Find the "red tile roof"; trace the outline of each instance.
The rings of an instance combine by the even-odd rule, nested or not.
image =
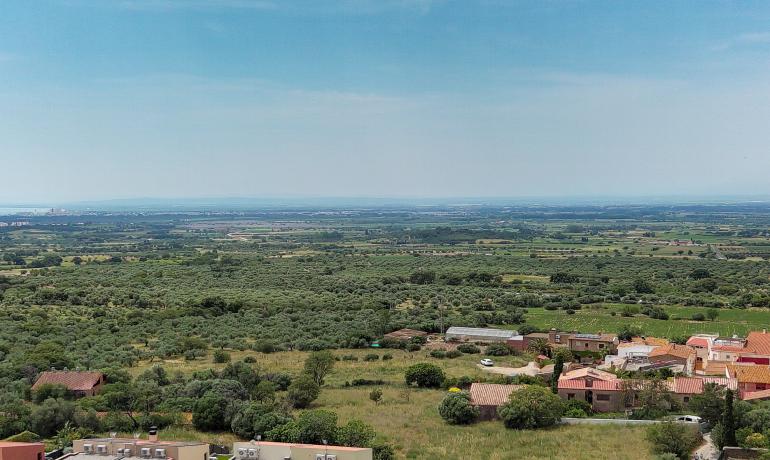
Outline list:
[[[560,379],[558,382],[558,389],[592,390],[619,391],[622,389],[622,381],[619,379],[606,381],[600,380],[593,380],[590,387],[585,380],[575,379],[571,380],[567,379]]]
[[[669,380],[669,387],[672,392],[680,394],[701,394],[704,389],[704,385],[708,383],[714,383],[720,386],[724,386],[734,390],[738,387],[736,379],[708,377],[701,378],[695,377],[677,377],[672,380]]]
[[[691,337],[687,340],[686,345],[695,347],[699,347],[708,348],[709,342],[706,338],[700,337]]]
[[[560,378],[560,380],[564,379],[565,380],[580,379],[589,378],[608,381],[617,379],[616,375],[609,372],[587,367],[565,372]]]
[[[746,339],[746,345],[744,349],[745,352],[761,355],[766,355],[770,356],[770,333],[764,332],[750,332]]]
[[[105,374],[100,372],[80,371],[46,371],[41,373],[34,385],[32,386],[32,390],[38,389],[41,385],[50,384],[58,384],[66,386],[70,391],[86,391],[91,390],[98,384]]]
[[[472,383],[469,391],[472,405],[493,406],[499,406],[508,402],[511,394],[524,386],[520,385],[486,384],[484,383]]]
[[[763,400],[770,399],[770,390],[762,390],[758,391],[750,392],[745,392],[741,394],[741,399],[746,401],[759,400]]]
[[[695,350],[690,347],[685,345],[669,344],[670,345],[659,347],[654,349],[649,353],[649,357],[666,356],[673,356],[677,358],[683,359],[687,359],[691,356],[695,354]]]
[[[713,352],[714,351],[736,352],[741,352],[746,351],[745,348],[736,346],[724,345],[717,345],[712,347]]]

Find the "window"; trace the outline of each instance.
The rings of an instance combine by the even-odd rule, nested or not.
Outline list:
[[[606,394],[597,394],[596,397],[597,401],[609,401],[610,399],[610,395]]]
[[[575,397],[575,393],[568,393],[567,395],[567,399],[570,400],[574,399]]]
[[[605,345],[600,343],[599,345],[598,343],[598,348],[601,349],[605,348]]]
[[[585,342],[584,345],[585,348],[588,348],[589,347],[589,343],[587,342]]]

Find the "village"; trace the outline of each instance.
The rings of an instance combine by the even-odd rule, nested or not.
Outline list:
[[[555,330],[523,334],[510,330],[487,328],[449,327],[443,335],[412,329],[401,329],[387,334],[372,346],[396,346],[407,343],[423,343],[426,349],[448,352],[473,346],[491,350],[500,348],[534,357],[525,367],[513,368],[496,366],[491,357],[480,359],[476,366],[498,382],[503,378],[516,383],[468,382],[468,386],[448,388],[448,398],[463,394],[476,412],[475,420],[497,420],[512,396],[539,381],[548,384],[565,406],[584,409],[564,413],[560,423],[655,423],[666,421],[691,425],[706,434],[701,450],[711,453],[697,458],[758,458],[766,449],[749,449],[725,444],[723,452],[713,445],[708,433],[713,427],[700,417],[687,412],[691,402],[706,392],[725,391],[741,401],[754,402],[770,399],[770,335],[766,330],[749,332],[746,337],[721,337],[716,334],[696,334],[683,344],[656,337],[638,336],[628,337],[610,333],[589,334]],[[47,453],[42,442],[0,442],[0,459],[27,460],[57,459],[68,460],[116,460],[142,458],[185,460],[253,459],[274,460],[299,459],[322,460],[373,460],[372,448],[337,446],[330,443],[310,444],[265,441],[260,434],[254,439],[225,446],[216,446],[203,442],[160,440],[157,428],[152,427],[146,437],[136,433],[130,438],[121,438],[112,433],[110,437],[73,440],[71,448]],[[108,379],[101,371],[51,370],[40,373],[32,388],[33,392],[54,385],[66,387],[76,399],[98,395]],[[651,417],[640,417],[637,411],[645,405],[651,389],[658,392],[655,397],[667,401],[666,414],[658,413]]]

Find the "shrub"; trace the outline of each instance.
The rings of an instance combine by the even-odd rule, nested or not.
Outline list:
[[[431,357],[439,359],[443,359],[447,357],[447,352],[443,350],[433,350],[429,353]]]
[[[410,366],[405,373],[405,381],[407,385],[411,385],[415,384],[419,387],[426,388],[440,388],[445,378],[443,370],[436,365],[425,363],[420,363]]]
[[[389,353],[387,353],[383,355],[382,358],[383,361],[391,360],[393,359],[393,355]]]
[[[192,422],[196,429],[203,431],[218,431],[230,428],[230,421],[227,416],[227,409],[229,401],[226,397],[221,394],[213,392],[207,392],[204,396],[196,401],[193,410]]]
[[[511,349],[507,345],[500,343],[493,343],[488,345],[484,353],[489,356],[506,356],[511,354]]]
[[[701,442],[701,437],[695,428],[686,424],[670,422],[666,422],[650,425],[647,430],[647,438],[652,445],[653,452],[657,454],[663,454],[670,453],[682,458],[689,458],[690,452]]]
[[[462,392],[453,392],[447,394],[441,402],[438,409],[440,415],[448,424],[470,424],[477,420],[479,413],[479,409],[471,404],[469,394]]]
[[[459,357],[463,354],[460,351],[456,350],[451,350],[447,352],[445,356],[450,359],[454,359]]]
[[[337,433],[337,438],[336,442],[340,445],[350,447],[369,447],[376,436],[374,429],[369,425],[359,420],[352,419],[344,426],[338,428]]]
[[[304,374],[293,381],[288,389],[288,399],[295,408],[307,408],[313,401],[317,399],[320,393],[320,386],[309,374]]]
[[[374,353],[369,353],[371,354],[367,354],[364,358],[364,361],[370,362],[371,361],[376,361],[380,359],[380,357],[379,355]]]
[[[530,386],[512,393],[509,402],[498,408],[498,413],[507,428],[522,429],[528,429],[541,428],[555,425],[561,418],[564,408],[561,399],[547,388],[539,386]]]
[[[226,363],[231,361],[231,358],[230,354],[222,350],[215,350],[213,354],[213,359],[214,363]]]
[[[457,347],[457,350],[463,353],[470,354],[477,354],[481,351],[479,347],[473,344],[465,343],[467,344],[462,344]]]
[[[705,315],[702,313],[696,313],[692,315],[691,318],[694,321],[704,321],[705,319]]]

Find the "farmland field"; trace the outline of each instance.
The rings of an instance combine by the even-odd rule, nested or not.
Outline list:
[[[611,333],[632,325],[643,335],[681,339],[700,331],[739,336],[770,325],[770,209],[764,204],[726,206],[534,208],[521,207],[268,210],[218,214],[116,213],[30,217],[26,227],[0,227],[0,380],[2,413],[18,414],[17,419],[0,418],[0,439],[30,429],[54,444],[66,422],[85,433],[115,430],[129,433],[149,423],[162,424],[166,437],[226,443],[257,435],[235,422],[246,412],[268,408],[286,430],[307,411],[333,411],[340,427],[357,418],[376,431],[376,442],[392,446],[397,458],[571,458],[652,458],[641,428],[575,426],[523,431],[507,430],[500,421],[461,426],[447,425],[436,410],[447,390],[406,388],[405,373],[414,364],[434,364],[444,373],[446,385],[466,385],[472,381],[507,382],[505,377],[485,372],[477,364],[485,353],[456,352],[435,342],[410,349],[374,347],[385,333],[404,327],[424,330],[436,338],[450,326],[494,327],[530,331],[553,329]],[[104,370],[109,378],[106,394],[74,401],[39,397],[29,389],[41,371],[52,368]],[[300,405],[288,389],[307,374],[306,363],[322,350],[330,350],[334,368],[322,380],[318,397]],[[194,417],[213,399],[228,407],[211,426]],[[532,353],[493,357],[497,366],[520,367],[533,358]],[[262,434],[277,439],[290,434],[264,429]],[[383,391],[378,404],[369,398],[377,388]],[[49,419],[51,413],[71,414],[67,419]]]

